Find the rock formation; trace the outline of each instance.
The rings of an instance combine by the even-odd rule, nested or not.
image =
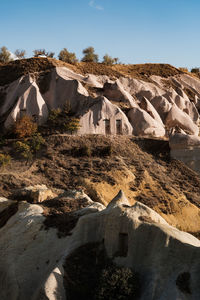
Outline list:
[[[165,78],[153,75],[144,80],[127,76],[123,76],[116,78],[107,75],[81,74],[64,66],[56,66],[45,71],[31,73],[21,76],[14,81],[0,86],[0,117],[1,123],[5,128],[9,128],[14,122],[24,114],[31,115],[40,125],[46,122],[50,110],[58,108],[62,108],[67,105],[74,116],[80,118],[81,125],[80,134],[98,133],[103,134],[123,134],[134,134],[134,135],[163,137],[166,135],[165,126],[169,130],[177,125],[190,135],[198,135],[200,89],[200,80],[189,75],[172,71],[177,75],[172,75]]]
[[[49,215],[43,215],[43,206],[24,202],[17,202],[1,198],[0,203],[1,224],[0,247],[1,251],[0,262],[1,269],[0,276],[0,300],[30,299],[39,300],[45,299],[54,300],[66,300],[68,293],[65,283],[67,279],[65,261],[76,249],[88,244],[102,242],[108,257],[117,265],[132,268],[140,275],[141,291],[140,299],[144,300],[171,299],[200,299],[199,279],[200,263],[200,241],[189,234],[178,230],[171,226],[153,210],[138,202],[131,206],[122,191],[114,198],[106,208],[100,204],[94,203],[83,193],[67,193],[75,201],[86,201],[86,207],[73,213],[75,220],[74,227],[70,227],[62,238],[57,238],[58,229],[52,227],[44,228]]]

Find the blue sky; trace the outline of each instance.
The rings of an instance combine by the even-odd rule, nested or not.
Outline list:
[[[152,62],[169,63],[178,67],[190,67],[200,66],[200,0],[81,0],[11,0],[7,1],[1,0],[0,13],[0,47],[5,46],[12,52],[19,48],[27,50],[27,56],[32,56],[32,50],[40,48],[44,48],[57,54],[65,47],[70,51],[75,52],[80,59],[82,56],[82,50],[89,46],[93,46],[101,59],[104,54],[107,53],[114,57],[119,57],[120,61],[124,63],[141,63]]]

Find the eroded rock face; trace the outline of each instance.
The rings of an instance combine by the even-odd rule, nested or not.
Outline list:
[[[0,112],[1,124],[8,128],[19,118],[24,114],[30,115],[40,124],[45,123],[48,118],[49,111],[53,109],[68,107],[73,114],[81,120],[81,125],[80,134],[122,134],[149,135],[159,137],[165,137],[165,126],[170,129],[177,125],[190,135],[198,135],[200,87],[200,80],[185,74],[181,74],[169,77],[168,79],[157,76],[151,76],[147,82],[140,79],[126,77],[122,77],[115,79],[104,75],[98,76],[91,74],[81,75],[65,67],[54,67],[47,72],[25,75],[10,84],[6,86],[0,87]],[[138,113],[137,118],[131,116],[135,109]],[[109,126],[105,126],[105,121],[110,123],[110,130],[106,130]],[[126,118],[130,109],[133,109],[129,115],[130,121]]]
[[[42,202],[46,200],[55,198],[56,196],[56,194],[54,193],[44,185],[34,185],[36,186],[31,186],[18,190],[12,195],[13,199],[18,200],[26,200],[27,202],[34,203],[34,204]]]
[[[161,137],[163,137],[165,134],[165,130],[163,125],[159,122],[151,117],[147,112],[142,109],[135,107],[130,110],[128,114],[128,117],[133,128],[133,134],[135,135]]]
[[[18,202],[18,209],[12,213],[0,230],[0,269],[0,299],[5,300],[25,299],[36,300],[48,299],[53,300],[65,300],[68,296],[68,292],[64,283],[67,279],[65,262],[66,258],[83,245],[94,243],[103,243],[107,255],[115,264],[131,268],[140,274],[141,292],[140,299],[200,299],[199,279],[200,265],[200,241],[189,234],[178,230],[171,226],[153,210],[138,202],[131,207],[125,195],[121,191],[110,203],[107,208],[97,205],[88,199],[88,206],[77,212],[79,218],[70,235],[58,238],[56,227],[44,228],[45,217],[41,206],[22,202]],[[12,205],[10,199],[8,202],[5,198],[0,201],[0,210],[2,205],[4,210]],[[71,193],[70,196],[77,200],[87,196],[83,194]]]
[[[170,148],[170,154],[173,159],[177,159],[182,161],[183,162],[189,167],[195,171],[199,173],[200,173],[200,137],[199,137],[195,135],[189,135],[181,133],[175,133],[170,136],[169,142]]]

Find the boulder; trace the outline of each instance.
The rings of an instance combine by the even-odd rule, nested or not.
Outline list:
[[[46,187],[46,185],[34,185],[36,186],[31,186],[18,190],[17,190],[12,194],[12,198],[15,200],[24,200],[31,203],[39,203],[56,197],[57,195],[51,190]]]
[[[176,134],[171,135],[169,140],[170,152],[170,156],[174,159],[182,161],[185,164],[190,168],[196,172],[200,174],[200,137],[199,137],[195,135],[190,135],[178,133],[174,133]]]
[[[169,139],[170,150],[171,149],[187,149],[196,148],[200,148],[200,137],[195,135],[190,135],[178,133],[174,133],[176,134],[171,135]]]
[[[199,130],[198,126],[194,124],[194,123],[189,116],[189,115],[184,112],[177,107],[177,105],[173,105],[166,118],[165,123],[166,127],[170,129],[171,128],[178,126],[179,127],[187,133],[191,134],[192,135],[198,135],[199,131]]]
[[[38,87],[34,81],[25,92],[18,98],[17,97],[17,102],[15,103],[13,108],[7,117],[5,122],[4,124],[5,128],[8,128],[12,126],[17,119],[22,117],[25,114],[30,116],[36,119],[37,123],[40,125],[46,122],[49,114],[47,106],[44,100],[41,95]]]
[[[136,105],[135,104],[133,97],[125,90],[123,86],[118,79],[117,81],[116,79],[115,83],[106,82],[104,85],[103,90],[104,88],[104,96],[110,100],[112,100],[118,102],[124,102],[128,103],[131,107]]]
[[[151,101],[151,103],[155,109],[157,111],[163,122],[164,124],[165,122],[165,120],[172,106],[172,104],[163,96],[158,96],[154,97]]]
[[[151,103],[144,97],[143,96],[142,100],[141,100],[139,105],[141,109],[145,110],[150,116],[163,126],[164,126],[164,125],[158,113]]]
[[[165,135],[165,130],[161,123],[152,118],[147,112],[139,108],[135,108],[137,107],[133,108],[129,111],[128,116],[130,122],[133,128],[133,134],[137,136],[147,136],[160,137],[164,137]]]

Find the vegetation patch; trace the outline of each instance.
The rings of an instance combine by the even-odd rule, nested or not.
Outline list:
[[[0,153],[0,166],[4,167],[3,168],[7,165],[11,163],[11,156],[8,154]]]
[[[72,229],[75,227],[78,221],[79,217],[76,213],[75,215],[74,212],[87,206],[88,206],[88,202],[86,198],[78,199],[71,198],[64,196],[63,196],[49,200],[43,201],[41,205],[43,207],[44,211],[44,216],[46,217],[44,223],[46,229],[53,227],[53,228],[57,228],[59,237],[64,237],[71,234]]]
[[[32,117],[28,116],[29,115],[24,115],[24,116],[16,120],[15,124],[14,125],[14,132],[18,138],[22,138],[29,137],[36,133],[37,131],[37,124],[33,122],[33,121]]]
[[[140,292],[140,282],[138,274],[130,269],[116,266],[107,256],[103,243],[90,243],[77,248],[72,254],[68,256],[64,264],[64,268],[65,272],[64,281],[67,297],[67,299],[72,300],[82,299],[83,300],[96,300],[127,299],[138,299]]]

